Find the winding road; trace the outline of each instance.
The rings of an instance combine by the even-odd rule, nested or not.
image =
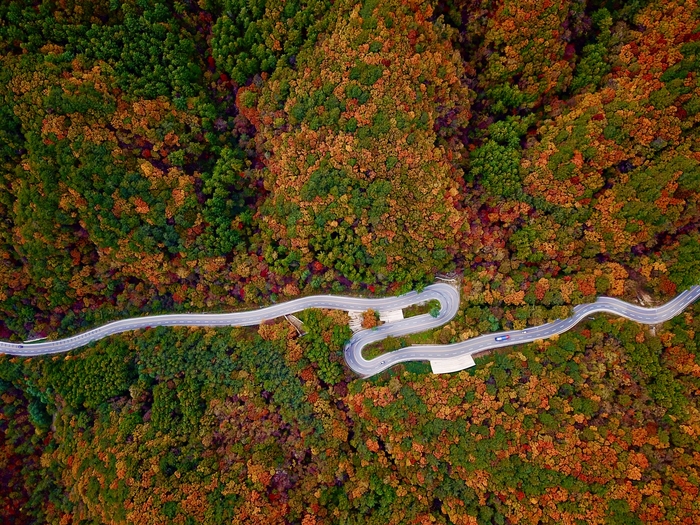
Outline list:
[[[337,309],[347,311],[360,311],[371,309],[378,311],[390,311],[402,309],[414,304],[432,300],[440,301],[441,307],[437,317],[424,314],[384,324],[374,329],[357,332],[346,345],[344,355],[348,366],[360,376],[367,377],[374,375],[398,363],[409,361],[430,361],[434,373],[454,372],[474,365],[473,355],[487,350],[532,342],[565,332],[590,315],[599,312],[615,314],[643,324],[656,324],[672,319],[700,297],[700,286],[694,286],[658,308],[643,308],[614,298],[600,297],[596,302],[574,307],[574,315],[569,318],[526,329],[488,334],[457,343],[445,345],[412,345],[367,361],[362,356],[362,347],[390,336],[401,336],[420,332],[443,325],[455,316],[459,307],[459,291],[447,283],[436,283],[419,292],[414,291],[397,297],[373,299],[327,295],[304,297],[252,311],[223,314],[172,314],[131,318],[110,323],[75,336],[53,341],[19,344],[0,341],[0,353],[18,356],[34,356],[67,352],[108,336],[134,330],[160,326],[252,326],[274,318],[312,308]],[[508,335],[509,339],[502,341],[494,338]]]
[[[488,350],[533,342],[566,332],[587,317],[600,312],[614,314],[643,324],[652,325],[664,322],[678,315],[700,297],[700,286],[693,286],[662,306],[654,308],[644,308],[615,298],[600,297],[593,303],[578,305],[573,308],[574,315],[568,318],[521,330],[515,330],[486,334],[457,343],[444,345],[414,345],[397,350],[368,361],[361,357],[362,347],[389,335],[403,335],[414,332],[410,330],[396,330],[401,323],[408,323],[426,316],[417,316],[391,325],[394,330],[377,338],[371,331],[358,332],[346,347],[345,358],[351,368],[357,373],[364,376],[371,376],[400,362],[413,361],[430,361],[433,373],[443,373],[459,371],[474,365],[473,355]],[[495,341],[504,336],[510,336],[507,340]]]

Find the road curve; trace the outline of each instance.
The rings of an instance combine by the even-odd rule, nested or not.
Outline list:
[[[455,287],[442,283],[438,283],[427,287],[421,292],[413,291],[400,296],[372,299],[327,295],[305,297],[277,304],[252,311],[222,314],[171,314],[131,318],[109,323],[77,335],[59,340],[28,344],[24,343],[19,344],[0,341],[0,353],[19,356],[34,356],[66,352],[78,348],[105,337],[133,330],[159,326],[249,326],[258,325],[265,321],[311,308],[322,308],[349,311],[363,311],[369,309],[377,311],[387,311],[398,310],[423,301],[436,300],[442,305],[437,319],[427,314],[410,319],[422,318],[419,325],[410,324],[415,328],[409,333],[418,332],[442,325],[454,317],[459,307],[459,293]],[[395,335],[393,330],[387,331],[384,326],[400,326],[411,319],[381,326],[381,333]]]
[[[414,345],[397,350],[368,361],[362,358],[361,351],[363,346],[380,338],[373,338],[371,332],[360,332],[355,335],[346,348],[345,357],[351,368],[357,373],[364,376],[371,376],[401,362],[412,361],[430,361],[434,372],[444,373],[458,371],[473,365],[473,355],[488,350],[533,342],[540,339],[546,339],[569,330],[585,318],[595,313],[603,312],[621,316],[640,323],[650,325],[664,322],[676,316],[700,297],[700,286],[693,286],[662,306],[651,308],[640,307],[615,298],[600,297],[593,303],[578,305],[573,308],[574,316],[522,330],[504,331],[483,335],[453,344],[441,345]],[[508,340],[496,342],[495,337],[509,336]]]
[[[0,353],[19,356],[33,356],[66,352],[111,335],[154,326],[247,326],[258,325],[264,321],[310,308],[321,308],[357,311],[372,309],[376,311],[398,310],[419,302],[438,300],[442,306],[437,317],[425,314],[382,325],[374,329],[361,331],[355,334],[345,347],[345,359],[350,368],[363,377],[372,376],[400,362],[429,360],[434,371],[447,372],[456,371],[473,365],[472,355],[487,350],[532,342],[539,339],[545,339],[569,330],[586,317],[598,312],[612,313],[645,324],[657,324],[673,318],[700,297],[700,286],[695,286],[683,292],[666,304],[656,308],[644,308],[613,298],[601,297],[594,303],[574,306],[572,317],[528,329],[494,333],[447,345],[412,345],[368,361],[362,357],[363,346],[390,336],[400,336],[420,332],[443,325],[455,316],[459,307],[459,291],[446,283],[436,283],[419,292],[414,291],[400,296],[374,299],[324,295],[301,298],[252,311],[224,314],[173,314],[126,319],[110,323],[69,338],[30,344],[19,344],[0,341]],[[496,342],[495,336],[509,335],[509,340]]]

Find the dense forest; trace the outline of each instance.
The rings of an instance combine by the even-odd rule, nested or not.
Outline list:
[[[444,344],[503,329],[522,328],[569,315],[571,307],[605,294],[654,305],[700,281],[700,7],[692,0],[9,0],[0,3],[0,339],[9,340],[64,336],[108,321],[145,313],[238,310],[319,292],[390,295],[425,286],[441,273],[458,275],[463,303],[455,319],[429,337]],[[481,358],[475,371],[432,377],[423,363],[401,366],[372,380],[357,380],[342,363],[342,348],[349,335],[345,314],[311,311],[300,315],[310,333],[302,337],[282,322],[256,329],[157,329],[111,338],[63,356],[28,359],[0,357],[0,521],[11,523],[647,523],[696,523],[700,518],[700,413],[698,409],[700,308],[661,326],[648,329],[602,316],[553,341]]]
[[[472,305],[530,319],[517,309],[564,307],[593,299],[598,294],[635,297],[637,290],[663,299],[696,282],[700,269],[699,224],[700,158],[696,140],[700,106],[697,78],[698,20],[695,2],[470,1],[462,2],[285,2],[204,0],[199,2],[11,1],[0,7],[1,138],[0,203],[0,335],[7,338],[73,333],[77,329],[140,312],[233,309],[324,290],[391,294],[427,284],[440,272],[460,272]]]
[[[477,368],[449,375],[426,374],[427,365],[409,364],[369,380],[356,379],[338,363],[348,328],[345,314],[311,311],[302,316],[310,332],[301,339],[286,321],[260,326],[257,332],[240,329],[150,329],[135,337],[104,340],[75,355],[30,359],[4,359],[0,368],[2,399],[0,470],[7,502],[3,509],[6,523],[260,524],[559,523],[584,524],[697,523],[700,462],[700,366],[697,361],[700,306],[695,306],[653,335],[632,322],[599,318],[580,332],[477,360]]]

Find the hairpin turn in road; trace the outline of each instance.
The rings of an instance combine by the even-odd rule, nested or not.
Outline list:
[[[654,308],[644,308],[614,298],[600,297],[596,302],[574,307],[574,315],[569,318],[526,329],[488,334],[457,343],[445,345],[412,345],[369,360],[362,358],[362,350],[366,345],[391,336],[396,337],[420,332],[443,325],[455,316],[459,307],[459,291],[447,283],[436,283],[419,292],[413,291],[400,296],[375,299],[326,295],[305,297],[251,311],[223,314],[173,314],[132,318],[116,321],[71,337],[58,340],[27,344],[0,342],[0,353],[18,356],[34,356],[67,352],[108,336],[129,331],[159,326],[250,326],[260,324],[264,321],[312,308],[360,311],[371,309],[377,311],[389,311],[402,309],[417,303],[433,300],[439,301],[441,306],[438,316],[424,314],[381,325],[374,329],[357,332],[346,345],[344,355],[348,366],[360,376],[367,377],[374,375],[398,363],[409,361],[430,361],[435,373],[451,372],[474,366],[473,355],[491,349],[527,343],[551,337],[569,330],[592,313],[603,312],[621,316],[643,324],[658,324],[676,316],[700,297],[700,286],[695,286],[683,292],[664,305]]]

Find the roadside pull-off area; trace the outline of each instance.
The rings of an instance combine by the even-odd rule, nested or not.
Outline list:
[[[69,338],[30,344],[0,342],[0,353],[19,356],[33,356],[66,352],[111,335],[155,326],[253,326],[268,320],[311,308],[332,309],[354,312],[371,309],[380,312],[396,312],[414,304],[437,299],[441,306],[438,317],[426,314],[389,322],[372,329],[356,332],[345,347],[345,359],[349,367],[360,376],[369,377],[402,362],[413,361],[430,361],[434,373],[453,372],[474,366],[473,355],[487,350],[532,342],[539,339],[545,339],[569,330],[586,317],[598,312],[615,314],[643,324],[653,325],[666,321],[676,316],[700,297],[700,286],[693,286],[662,306],[651,308],[640,307],[614,298],[601,297],[594,303],[575,306],[573,317],[526,329],[487,334],[457,343],[445,345],[412,345],[369,360],[362,358],[363,346],[391,336],[395,337],[417,333],[443,325],[455,316],[459,307],[459,291],[454,287],[444,283],[436,283],[419,292],[413,291],[400,296],[372,299],[327,295],[305,297],[252,311],[223,314],[174,314],[131,318],[110,323]]]

